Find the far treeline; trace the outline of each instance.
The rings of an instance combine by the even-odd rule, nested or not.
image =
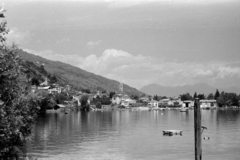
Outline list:
[[[205,99],[212,100],[216,100],[218,105],[218,107],[223,107],[240,106],[240,94],[238,95],[235,93],[228,93],[223,91],[220,93],[218,89],[217,89],[215,93],[209,93],[207,96],[203,94],[197,94],[197,92],[195,92],[193,96],[188,93],[187,93],[180,95],[181,102],[182,101],[191,100],[195,100],[193,99],[198,98],[200,100]],[[160,96],[156,95],[152,98],[155,100],[160,100],[168,97],[163,96],[163,97]]]

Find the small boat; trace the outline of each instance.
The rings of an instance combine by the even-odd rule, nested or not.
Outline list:
[[[189,110],[186,108],[181,108],[180,112],[187,112]]]
[[[181,135],[182,134],[182,130],[164,130],[163,133],[163,135],[167,135],[180,134]]]
[[[138,111],[139,110],[145,111],[144,110],[148,111],[149,109],[149,107],[138,107]]]

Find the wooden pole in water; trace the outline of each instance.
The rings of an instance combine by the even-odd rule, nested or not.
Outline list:
[[[199,100],[200,99],[196,98],[194,104],[194,123],[195,139],[195,160],[202,160],[202,152],[201,135],[201,112],[200,107]]]

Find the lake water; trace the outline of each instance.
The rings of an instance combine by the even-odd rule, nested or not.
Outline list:
[[[27,145],[27,155],[31,157],[38,157],[38,159],[67,160],[158,160],[194,160],[194,111],[184,112],[177,110],[141,111],[116,111],[71,112],[68,114],[58,111],[49,111],[40,117],[34,128],[34,133],[32,139]],[[202,137],[210,137],[209,140],[202,140],[203,160],[240,160],[240,110],[232,110],[202,110],[202,125],[208,128],[204,131]],[[176,129],[183,130],[182,136],[178,135],[170,136],[164,136],[162,131],[166,129]]]

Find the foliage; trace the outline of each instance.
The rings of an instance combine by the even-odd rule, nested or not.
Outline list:
[[[225,93],[223,91],[218,98],[217,101],[219,107],[225,107],[226,105],[225,97]]]
[[[197,96],[197,92],[195,92],[193,97],[194,99],[197,98],[198,94]]]
[[[161,99],[167,99],[169,97],[163,96],[161,97],[159,98]]]
[[[102,103],[98,101],[96,104],[96,108],[101,109],[102,107]]]
[[[47,77],[50,83],[56,83],[58,80],[56,76],[47,72],[44,67],[44,65],[39,65],[38,63],[36,64],[30,61],[24,60],[26,61],[22,61],[21,64],[22,65],[24,69],[24,73],[27,75],[28,79],[32,79],[31,80],[32,85],[34,85],[38,86],[40,83],[40,82],[44,81],[46,77]]]
[[[118,90],[119,82],[105,78],[101,76],[85,71],[77,67],[72,66],[61,62],[53,61],[48,60],[41,57],[30,54],[22,50],[18,50],[18,54],[25,60],[34,62],[35,65],[37,61],[40,64],[44,63],[44,68],[49,74],[54,75],[57,79],[57,83],[63,86],[67,85],[68,84],[73,88],[84,89],[82,90],[86,93],[91,93],[88,91],[93,91],[97,89],[97,87],[101,86],[101,91],[105,90],[107,91],[118,92]],[[136,89],[124,84],[124,93],[125,93],[129,95],[135,94],[134,95],[142,96],[140,95],[144,94]],[[37,69],[37,73],[40,73],[40,69],[39,72]],[[87,92],[84,91],[87,89]],[[49,76],[48,79],[50,79],[51,80]]]
[[[159,101],[161,98],[160,96],[156,95],[154,95],[153,98],[153,100]]]
[[[47,91],[41,90],[35,93],[37,93],[37,94],[40,98],[40,111],[43,112],[44,112],[48,109],[53,109],[56,105],[57,104],[55,99],[57,98],[53,96],[55,95],[49,94]]]
[[[139,98],[139,96],[137,95],[132,95],[131,98],[135,100],[138,100]]]
[[[4,42],[6,41],[6,39],[5,35],[9,33],[9,31],[6,26],[7,24],[7,22],[5,21],[1,23],[0,26],[0,46],[1,48],[5,48],[6,46]]]
[[[31,85],[39,86],[40,84],[39,79],[35,77],[34,76],[31,80]]]
[[[87,95],[83,95],[80,100],[81,106],[83,106],[83,107],[87,105],[88,103],[89,96]]]
[[[110,105],[112,103],[110,98],[106,96],[101,96],[103,97],[96,96],[98,97],[94,98],[93,97],[92,104],[97,104],[99,102],[103,105]]]
[[[207,100],[208,98],[209,100],[214,99],[214,97],[213,93],[211,93],[207,96]]]
[[[91,93],[90,89],[82,89],[82,92],[89,94]]]
[[[193,97],[188,93],[180,95],[182,101],[189,100],[193,100]]]
[[[109,97],[111,100],[114,94],[115,96],[115,92],[111,92],[109,93]]]
[[[220,96],[218,97],[217,102],[219,107],[226,107],[235,106],[239,106],[239,104],[240,96],[239,96],[235,93],[229,93],[221,92]]]
[[[205,95],[203,94],[198,94],[197,98],[199,98],[199,100],[205,99]]]
[[[14,148],[20,145],[22,141],[30,135],[32,127],[40,107],[39,108],[40,101],[39,97],[35,94],[31,93],[27,77],[24,73],[23,67],[21,65],[21,59],[15,54],[16,46],[9,47],[5,46],[4,41],[6,40],[3,36],[8,32],[6,29],[6,22],[2,22],[0,26],[0,38],[1,42],[0,49],[0,99],[5,103],[0,106],[0,133],[1,137],[0,142],[0,155],[1,157],[6,155]]]
[[[219,89],[217,89],[214,95],[214,99],[217,100],[219,98],[220,94],[218,90]]]
[[[67,92],[61,92],[61,93],[54,95],[54,100],[55,100],[57,104],[63,104],[65,100],[66,101],[70,101],[71,100],[71,96],[69,96]]]

